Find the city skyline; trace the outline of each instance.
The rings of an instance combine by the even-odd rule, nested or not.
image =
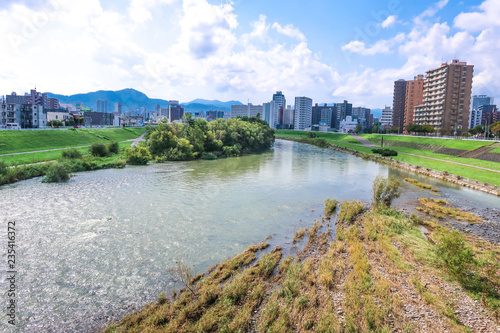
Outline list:
[[[49,6],[38,0],[9,0],[0,11],[0,30],[4,47],[0,51],[3,67],[0,73],[0,94],[25,91],[36,86],[41,91],[68,95],[93,91],[132,88],[142,91],[152,98],[173,99],[187,102],[197,98],[248,101],[257,104],[269,102],[274,91],[283,91],[286,96],[307,96],[319,103],[347,100],[358,106],[376,108],[392,105],[393,83],[399,79],[411,80],[415,75],[455,58],[475,64],[473,94],[485,94],[498,99],[500,88],[500,66],[493,60],[500,47],[495,42],[500,34],[500,26],[494,19],[500,11],[500,4],[491,0],[454,3],[446,0],[417,2],[393,0],[383,3],[359,1],[354,4],[317,1],[311,3],[281,2],[266,5],[260,0],[251,2],[239,0],[221,5],[221,1],[191,0],[131,0],[125,7],[118,1],[94,0],[82,3],[71,0],[52,0]]]

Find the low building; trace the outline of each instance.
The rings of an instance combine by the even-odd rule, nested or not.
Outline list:
[[[67,122],[70,118],[74,118],[73,117],[69,112],[60,112],[50,111],[48,112],[47,113],[47,122],[51,122],[54,120],[61,120],[59,121]]]
[[[83,113],[84,119],[84,123],[86,127],[101,126],[113,126],[114,116],[115,115],[111,113],[99,112],[85,112]]]
[[[352,118],[354,117],[350,116],[346,116],[346,119],[341,121],[340,124],[339,132],[344,133],[354,132],[358,123],[358,121]]]
[[[1,103],[0,120],[0,127],[5,128],[7,124],[17,124],[21,128],[46,128],[47,118],[42,105],[32,104],[6,103],[5,101]]]
[[[144,122],[144,117],[142,116],[127,116],[121,118],[121,125],[127,127],[138,126],[142,126]]]
[[[248,105],[232,105],[231,108],[231,118],[244,117],[257,117],[257,114],[258,115],[260,119],[264,119],[265,115],[265,110],[263,105],[254,105],[251,103],[246,104]]]

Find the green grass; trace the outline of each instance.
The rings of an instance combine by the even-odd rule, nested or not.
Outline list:
[[[496,170],[500,170],[500,163],[456,157],[447,155],[433,153],[433,152],[415,149],[399,147],[390,147],[399,152],[399,156],[392,158],[407,163],[439,171],[446,171],[452,174],[500,186],[500,174],[492,171],[483,170],[475,168],[474,166],[484,167]],[[371,148],[349,143],[326,138],[326,141],[331,144],[352,149],[362,152],[372,154]],[[303,138],[308,134],[306,132],[300,136],[296,134],[302,132],[288,131],[277,131],[277,137],[288,138]],[[473,144],[477,144],[480,142],[472,142],[460,140],[453,140]],[[430,159],[425,157],[439,158],[447,161],[439,161]],[[458,165],[450,162],[456,162],[470,165],[470,167],[462,165]],[[378,136],[379,135],[362,135],[366,138]],[[429,140],[454,141],[442,139],[427,139]],[[404,153],[410,153],[420,156],[412,156]],[[422,139],[420,138],[411,138],[403,137],[406,139]],[[493,144],[483,142],[483,145]],[[427,142],[425,143],[436,144],[435,142]],[[345,134],[336,134],[340,136]],[[290,132],[290,134],[285,133]]]
[[[312,132],[315,133],[317,138],[320,138],[328,140],[347,142],[348,143],[360,144],[360,142],[347,134],[335,133]],[[289,130],[278,130],[274,133],[278,136],[283,135],[292,137],[297,138],[302,138],[309,137],[309,132]]]
[[[499,147],[497,148],[496,148],[489,152],[492,153],[500,153],[500,147]]]
[[[494,142],[477,141],[457,139],[426,138],[418,137],[394,136],[389,135],[369,134],[362,134],[361,136],[367,140],[376,139],[380,139],[384,138],[384,140],[397,141],[416,143],[437,145],[442,146],[453,149],[472,150],[479,148],[483,146],[488,146],[494,143]]]
[[[145,132],[146,128],[126,128],[124,129],[77,129],[55,130],[44,130],[0,131],[0,154],[41,150],[89,145],[95,142],[123,141],[136,138]]]
[[[27,164],[43,162],[55,160],[61,158],[62,150],[55,150],[57,151],[52,151],[32,153],[18,154],[14,155],[0,156],[0,161],[4,161],[8,166],[13,166]],[[119,148],[122,149],[131,146],[132,142],[119,142]],[[75,148],[83,154],[87,154],[89,149],[87,146],[82,148]]]

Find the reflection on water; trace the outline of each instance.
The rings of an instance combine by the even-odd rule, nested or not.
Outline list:
[[[371,183],[377,174],[400,173],[384,166],[345,154],[304,144],[277,140],[274,151],[263,154],[213,161],[201,161],[155,164],[144,167],[128,167],[123,170],[109,170],[81,173],[65,184],[43,184],[37,179],[0,187],[2,221],[17,220],[19,251],[19,315],[21,331],[79,332],[104,325],[107,316],[119,315],[156,298],[159,293],[173,287],[166,272],[173,258],[184,258],[194,265],[196,271],[202,271],[275,233],[278,241],[282,241],[296,229],[310,224],[320,216],[325,198],[370,201]],[[492,205],[493,199],[484,194],[451,187],[436,180],[432,183],[453,198],[462,197]],[[410,195],[416,188],[405,187]],[[1,326],[7,322],[1,317]]]

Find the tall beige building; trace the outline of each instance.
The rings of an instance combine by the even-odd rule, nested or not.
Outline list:
[[[423,103],[415,108],[415,124],[420,125],[428,124],[434,127],[438,131],[453,135],[459,130],[467,130],[468,126],[473,74],[473,66],[458,60],[453,60],[448,63],[443,63],[440,67],[428,71],[424,83],[424,92]]]
[[[410,124],[414,124],[415,122],[414,118],[415,114],[415,108],[423,104],[424,90],[424,75],[420,74],[420,75],[415,76],[413,80],[406,81],[405,104],[404,114],[403,121],[405,134],[406,132],[406,126]]]

